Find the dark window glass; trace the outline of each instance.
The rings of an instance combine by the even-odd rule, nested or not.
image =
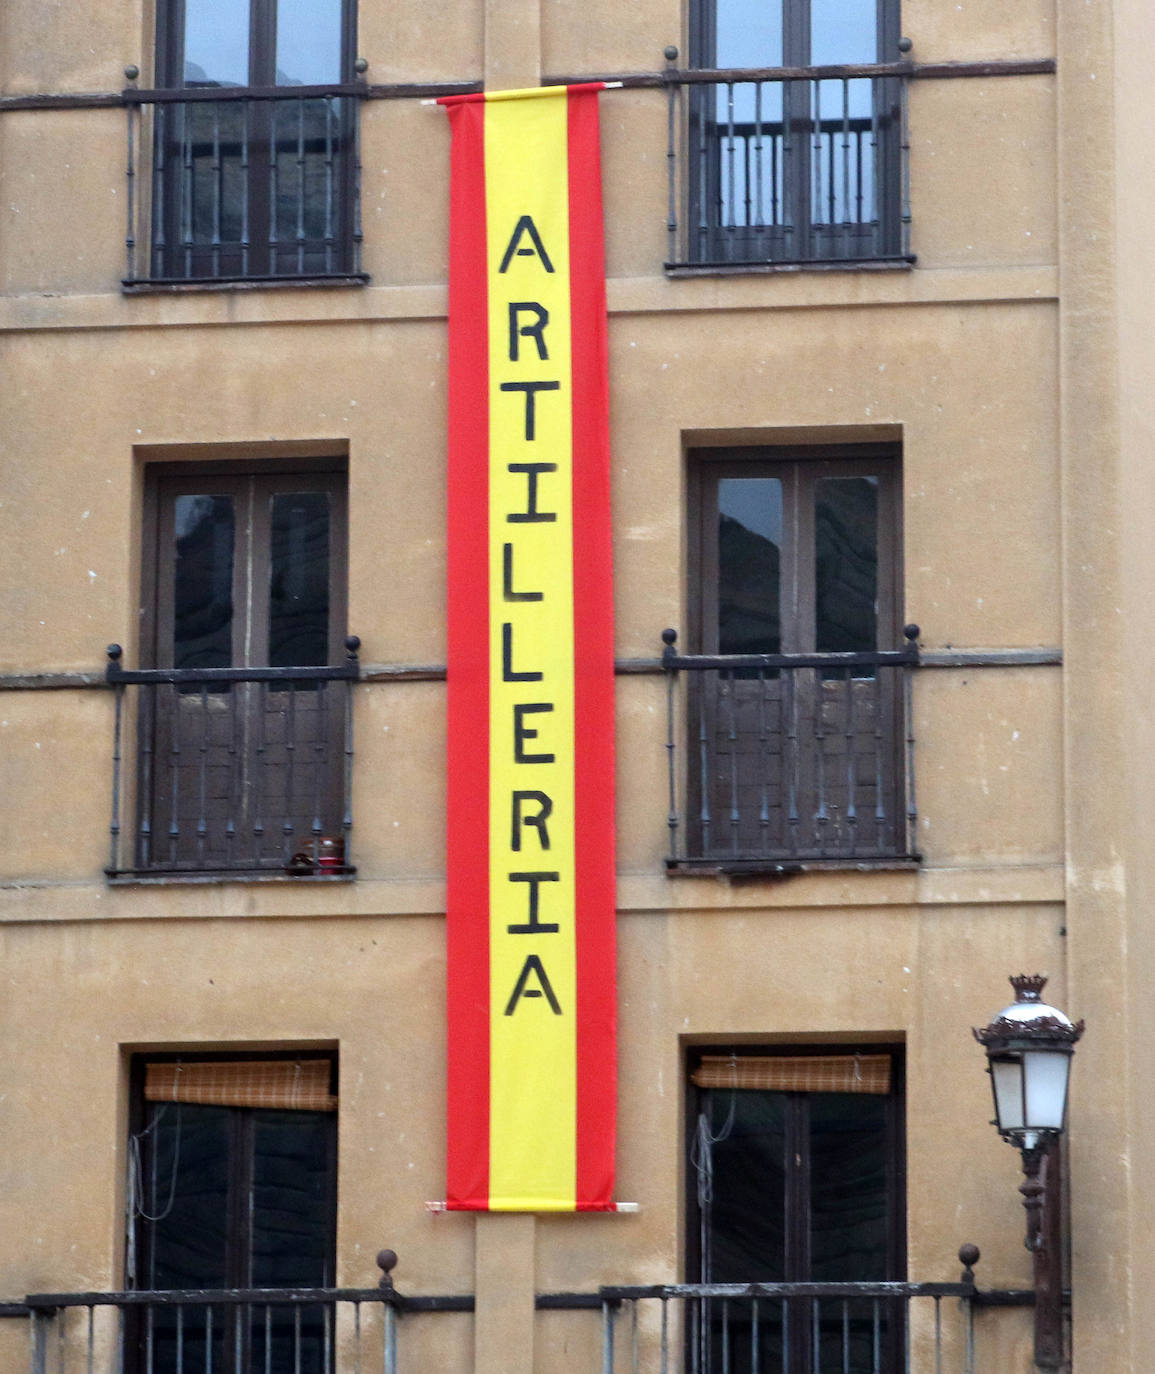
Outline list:
[[[824,478],[814,483],[814,508],[815,648],[820,652],[870,652],[878,647],[878,479],[874,476]]]
[[[178,668],[220,668],[232,665],[233,587],[235,522],[233,502],[229,496],[183,495],[176,497],[174,520],[172,665]]]
[[[879,1096],[833,1093],[808,1096],[810,1171],[810,1277],[817,1282],[869,1281],[888,1272],[887,1098]]]
[[[777,653],[781,651],[780,598],[782,548],[782,483],[776,478],[720,478],[717,491],[718,601],[718,652],[728,654]]]
[[[134,1148],[144,1165],[144,1199],[139,1215],[150,1231],[149,1266],[143,1287],[159,1289],[225,1286],[228,1277],[230,1120],[227,1108],[164,1103],[151,1105],[147,1135],[134,1139]]]
[[[741,1091],[733,1093],[708,1092],[711,1135],[718,1141],[712,1148],[713,1194],[709,1212],[709,1239],[705,1254],[710,1282],[777,1282],[786,1280],[786,1155],[787,1141],[786,1100],[782,1094]]]
[[[328,661],[329,637],[330,537],[330,500],[328,492],[299,492],[271,497],[271,541],[269,597],[269,665],[279,667],[323,665]]]
[[[326,1115],[306,1112],[258,1111],[253,1113],[252,1245],[251,1280],[256,1287],[324,1286],[330,1282],[329,1257],[332,1224],[330,1163],[327,1144],[330,1123]]]

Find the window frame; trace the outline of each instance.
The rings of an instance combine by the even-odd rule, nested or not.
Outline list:
[[[285,272],[278,263],[278,254],[294,252],[296,245],[278,246],[269,153],[279,106],[298,103],[295,86],[285,84],[285,101],[229,101],[244,111],[245,172],[242,168],[244,214],[240,240],[213,245],[193,236],[185,154],[193,156],[184,128],[198,106],[191,101],[158,105],[154,112],[154,185],[150,232],[150,283],[271,280],[366,279],[360,269],[355,200],[358,194],[357,101],[346,96],[337,101],[332,159],[336,163],[330,205],[335,263],[321,271],[312,265]],[[247,80],[240,86],[220,86],[222,94],[277,87],[277,0],[250,0]],[[190,88],[184,74],[186,0],[159,0],[156,19],[154,68],[159,89],[176,92]],[[356,81],[357,0],[341,0],[339,88]],[[305,253],[321,252],[320,241],[306,240]],[[186,245],[182,229],[187,227],[190,236]],[[220,108],[210,101],[202,109]]]
[[[297,680],[288,669],[276,669],[264,680],[172,686],[159,682],[142,685],[137,704],[134,819],[132,836],[133,874],[227,873],[239,877],[261,873],[352,874],[343,851],[347,817],[351,715],[349,682]],[[326,491],[330,497],[328,638],[326,668],[347,665],[348,531],[347,458],[341,457],[148,462],[143,474],[139,650],[142,669],[172,668],[173,546],[167,539],[177,495],[238,492],[261,517],[235,529],[230,667],[267,670],[268,587],[272,534],[268,499],[302,489]],[[291,734],[299,759],[296,789],[288,777],[289,799],[273,820],[273,807],[285,800],[257,777],[264,761],[275,765],[285,752],[273,752],[278,719]],[[228,788],[206,807],[203,769],[229,768]],[[319,863],[328,838],[340,838],[342,848],[338,862]],[[233,738],[225,755],[217,716],[229,720]],[[247,558],[241,548],[264,535],[264,551]],[[185,776],[201,785],[194,803]],[[286,835],[283,855],[273,835]],[[312,791],[308,803],[299,792],[301,785]]]
[[[149,1064],[186,1061],[231,1063],[276,1060],[292,1062],[303,1057],[330,1061],[332,1093],[339,1098],[339,1055],[335,1049],[224,1051],[186,1050],[174,1052],[135,1052],[130,1060],[129,1137],[139,1136],[147,1127],[148,1104],[144,1096],[145,1073]],[[231,1117],[229,1140],[229,1194],[227,1260],[227,1287],[250,1287],[241,1270],[242,1257],[237,1244],[245,1240],[249,1247],[247,1258],[251,1263],[253,1234],[242,1207],[236,1205],[251,1171],[253,1114],[263,1108],[228,1107]],[[307,1113],[325,1119],[327,1243],[325,1262],[327,1281],[318,1287],[335,1285],[338,1185],[338,1110]],[[136,1252],[141,1258],[141,1272],[148,1273],[152,1241],[143,1217],[132,1217]],[[238,1145],[247,1146],[250,1155],[245,1160],[233,1155]]]
[[[813,572],[813,509],[804,510],[798,500],[803,489],[822,477],[878,475],[878,612],[876,649],[899,648],[903,575],[901,444],[893,443],[864,443],[839,445],[737,446],[691,449],[688,454],[690,528],[687,607],[691,652],[717,654],[717,591],[719,579],[717,545],[717,484],[723,478],[792,475],[795,511],[788,516],[784,481],[784,528],[796,603],[789,634],[786,630],[786,557],[780,585],[781,653],[815,652],[813,577],[803,578],[802,558],[810,556],[809,570]]]
[[[906,1083],[906,1047],[902,1042],[754,1043],[742,1039],[729,1044],[715,1039],[708,1043],[689,1044],[684,1049],[683,1162],[685,1182],[682,1212],[685,1226],[684,1269],[687,1284],[703,1283],[703,1220],[697,1197],[696,1172],[693,1154],[698,1119],[709,1093],[725,1093],[730,1089],[697,1087],[691,1076],[704,1055],[732,1055],[736,1057],[823,1057],[832,1055],[887,1054],[891,1060],[890,1091],[885,1096],[887,1222],[886,1273],[876,1278],[904,1282],[907,1276],[907,1230],[908,1202]],[[787,1265],[809,1250],[809,1198],[796,1196],[809,1186],[809,1142],[797,1134],[802,1113],[789,1106],[787,1124],[793,1148],[805,1150],[805,1157],[784,1178],[784,1243],[787,1248]],[[810,1374],[805,1350],[796,1349],[789,1374]],[[883,1366],[897,1368],[901,1347],[900,1332],[892,1331],[889,1336],[891,1363]],[[805,1282],[809,1274],[787,1271],[785,1282]],[[786,1099],[805,1098],[821,1094],[782,1092]]]
[[[721,222],[722,145],[727,127],[713,111],[718,86],[697,83],[689,87],[686,145],[688,175],[682,195],[688,235],[685,247],[685,266],[836,265],[851,267],[859,263],[893,260],[900,264],[914,261],[905,249],[902,221],[902,103],[896,78],[874,78],[871,93],[872,118],[878,127],[878,165],[873,178],[877,218],[844,223],[815,217],[811,163],[813,154],[812,83],[808,79],[782,82],[782,127],[793,132],[782,151],[782,222],[768,225],[727,225]],[[807,69],[811,64],[811,0],[782,0],[782,67]],[[689,68],[700,70],[717,69],[717,0],[691,0],[688,22]],[[875,0],[875,63],[897,61],[901,26],[901,0]],[[772,130],[775,121],[762,120],[761,129]],[[842,244],[854,251],[834,251]],[[854,232],[838,236],[846,226]]]

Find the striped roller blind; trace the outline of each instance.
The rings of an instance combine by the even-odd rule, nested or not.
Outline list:
[[[799,1092],[829,1092],[887,1094],[890,1090],[891,1058],[888,1054],[852,1055],[817,1056],[703,1056],[700,1064],[690,1076],[697,1087],[721,1089],[728,1088]]]
[[[187,1062],[153,1062],[146,1065],[144,1095],[146,1100],[157,1102],[178,1102],[220,1106],[328,1111],[336,1111],[338,1098],[330,1092],[332,1064],[329,1059],[302,1059],[297,1060]]]

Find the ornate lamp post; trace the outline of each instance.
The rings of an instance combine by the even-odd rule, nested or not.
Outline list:
[[[1020,1187],[1027,1213],[1026,1246],[1034,1255],[1035,1306],[1035,1362],[1038,1369],[1049,1370],[1062,1368],[1062,1280],[1058,1141],[1064,1128],[1070,1062],[1085,1023],[1074,1024],[1062,1011],[1044,1002],[1041,995],[1047,979],[1039,974],[1011,976],[1016,1001],[1001,1011],[988,1026],[973,1033],[986,1050],[999,1134],[1021,1151],[1024,1180]]]

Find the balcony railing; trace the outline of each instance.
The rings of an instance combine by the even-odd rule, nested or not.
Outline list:
[[[905,1283],[901,1282],[702,1284],[603,1287],[603,1374],[812,1374],[915,1374],[976,1374],[972,1283]]]
[[[372,1289],[331,1288],[129,1291],[125,1292],[38,1294],[25,1299],[32,1321],[31,1374],[67,1374],[68,1370],[106,1371],[113,1374],[337,1374],[347,1371],[380,1371],[397,1374],[397,1314],[400,1300],[392,1287]]]
[[[124,284],[129,289],[188,283],[303,280],[362,281],[361,259],[359,105],[365,90],[358,82],[340,85],[260,88],[127,89],[123,94],[127,110],[127,257]]]
[[[353,686],[359,675],[357,636],[348,637],[344,664],[318,667],[187,669],[124,669],[120,645],[110,645],[107,680],[116,690],[109,876],[275,871],[303,877],[352,874],[350,847],[352,826]],[[135,768],[124,768],[126,737],[136,733]],[[121,812],[136,818],[124,833]],[[126,696],[131,686],[139,689],[131,701]]]
[[[769,264],[904,263],[910,256],[909,159],[906,71],[900,64],[854,66],[668,71],[669,267],[748,267]]]
[[[582,1374],[700,1374],[975,1374],[1003,1367],[976,1360],[975,1306],[1027,1304],[1031,1293],[980,1293],[969,1266],[958,1283],[780,1283],[607,1286],[590,1293],[538,1293],[534,1304],[547,1328],[555,1312],[600,1314],[600,1324],[567,1328],[568,1367]],[[34,1294],[19,1305],[32,1319],[30,1374],[65,1374],[72,1369],[121,1374],[347,1374],[414,1374],[431,1367],[421,1328],[409,1323],[441,1314],[473,1314],[473,1295],[405,1296],[386,1284],[376,1289],[253,1289]]]
[[[664,631],[663,665],[667,673],[667,723],[669,864],[703,864],[726,868],[790,867],[805,862],[873,863],[914,859],[916,819],[910,673],[918,661],[917,626],[907,626],[904,650],[861,653],[750,655],[687,655],[676,652],[676,631]],[[679,746],[685,739],[686,765],[679,763]]]

